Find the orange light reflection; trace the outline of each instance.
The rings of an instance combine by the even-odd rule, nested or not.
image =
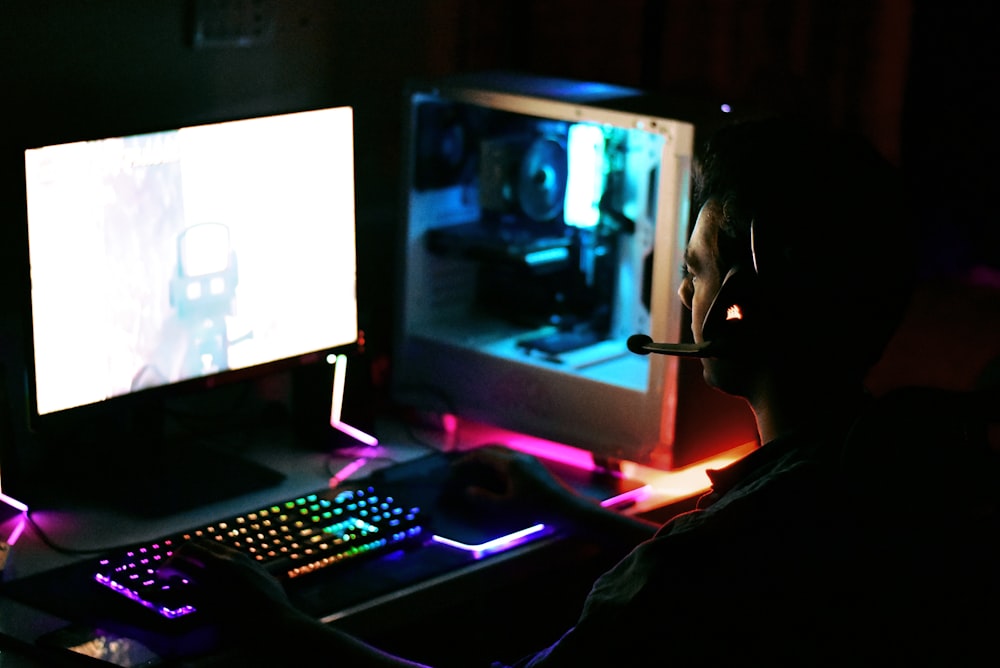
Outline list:
[[[711,484],[705,470],[723,468],[748,454],[757,447],[756,442],[749,442],[685,467],[671,470],[663,470],[629,461],[621,461],[621,471],[625,476],[647,483],[649,490],[627,512],[640,512],[692,497],[707,491]],[[466,420],[456,419],[453,430],[461,433],[461,442],[479,444],[490,443],[502,443],[514,449],[544,458],[588,470],[595,468],[591,454],[582,449]]]

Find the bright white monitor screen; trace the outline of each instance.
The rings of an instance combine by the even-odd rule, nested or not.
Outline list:
[[[266,364],[350,344],[357,336],[353,113],[349,106],[195,126],[163,132],[47,146],[26,150],[25,159],[36,411],[42,415],[86,405],[141,390]]]

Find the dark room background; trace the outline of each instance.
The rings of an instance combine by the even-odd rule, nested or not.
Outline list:
[[[4,364],[21,345],[18,309],[23,297],[23,188],[18,171],[23,147],[43,142],[151,130],[236,116],[346,103],[355,106],[362,321],[373,356],[388,352],[393,306],[394,255],[404,83],[410,77],[499,68],[636,86],[657,93],[765,107],[809,109],[862,132],[904,169],[917,196],[914,229],[925,237],[923,275],[934,285],[923,302],[924,314],[888,365],[896,374],[892,380],[966,386],[981,381],[998,349],[1000,247],[995,208],[997,130],[992,88],[998,82],[995,2],[901,0],[1,0],[0,5],[0,88],[5,116],[0,128],[2,214],[0,230]],[[197,38],[194,18],[205,13],[235,17],[227,29]],[[927,358],[919,346],[964,337],[965,351]]]

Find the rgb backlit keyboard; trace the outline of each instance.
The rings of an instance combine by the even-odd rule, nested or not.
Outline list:
[[[158,570],[182,543],[196,538],[213,539],[240,550],[256,560],[281,581],[304,576],[348,560],[387,553],[423,541],[424,526],[420,508],[403,505],[389,495],[382,496],[372,485],[319,491],[127,549],[100,559],[94,577],[97,582],[167,618],[183,617],[195,611],[193,592],[194,583]]]

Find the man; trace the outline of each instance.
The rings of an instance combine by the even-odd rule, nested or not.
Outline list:
[[[866,466],[864,458],[849,459],[858,421],[872,409],[862,382],[897,326],[907,302],[911,271],[908,221],[896,171],[865,144],[851,136],[787,119],[744,122],[721,130],[706,146],[697,175],[698,215],[686,253],[686,274],[679,296],[692,313],[694,341],[711,344],[712,356],[702,361],[706,383],[746,400],[754,413],[763,446],[724,470],[711,472],[713,487],[696,508],[659,527],[602,509],[564,489],[533,458],[496,447],[472,452],[465,464],[489,464],[507,481],[501,492],[470,486],[470,501],[495,504],[533,502],[588,521],[597,530],[633,541],[638,547],[595,583],[576,624],[548,647],[515,662],[517,666],[635,665],[641,662],[711,665],[735,663],[865,663],[927,656],[928,605],[908,608],[918,584],[910,567],[893,568],[912,553],[914,532],[901,535],[880,530],[892,519],[872,504],[871,487],[854,483],[853,470]],[[235,623],[247,622],[240,610],[253,610],[253,627],[273,626],[282,643],[261,649],[287,662],[321,655],[331,665],[414,666],[313,620],[290,607],[280,587],[243,557],[217,546],[193,545],[181,551],[178,567],[210,575],[201,579],[235,597]],[[714,307],[720,292],[739,296],[743,318],[730,321]]]

